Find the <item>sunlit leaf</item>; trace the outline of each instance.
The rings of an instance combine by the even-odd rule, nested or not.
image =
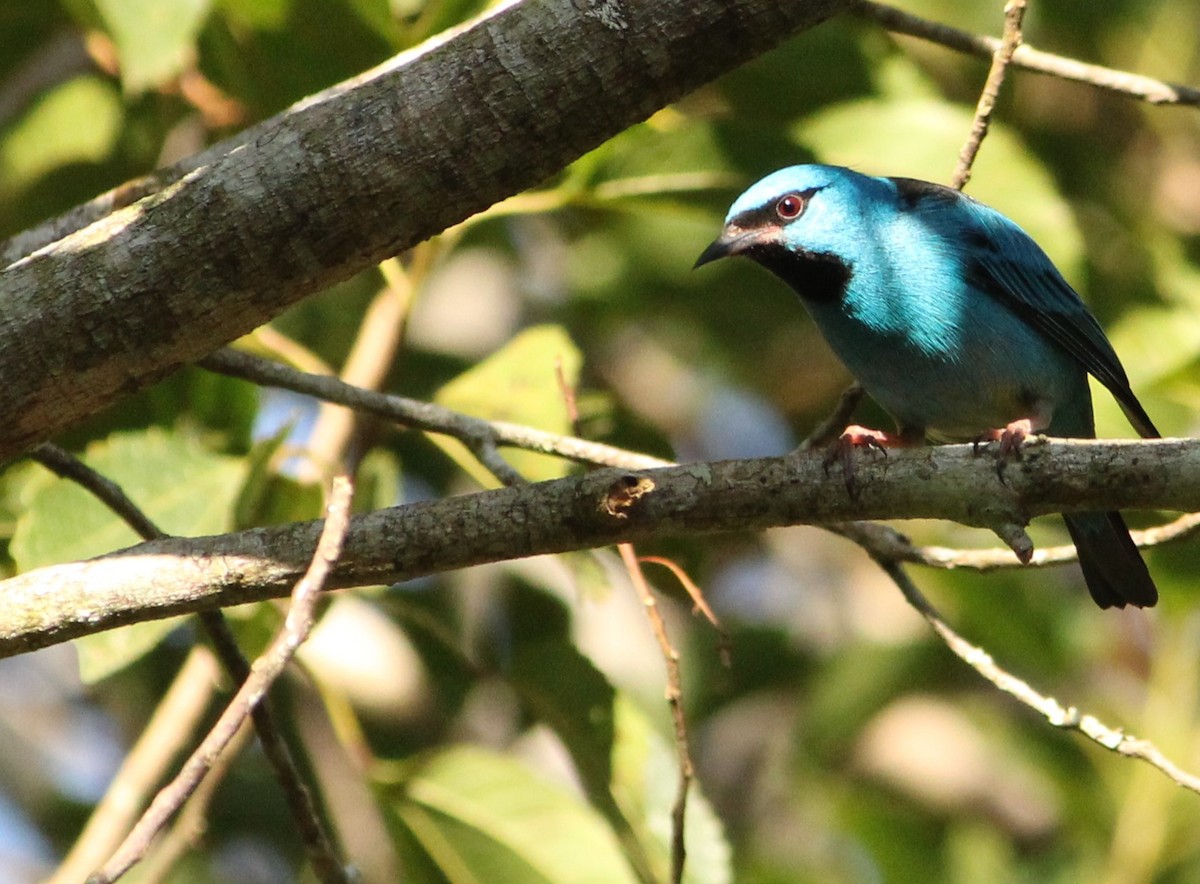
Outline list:
[[[590,792],[608,794],[611,775],[614,689],[592,663],[567,641],[525,642],[518,647],[508,673],[508,678],[525,702],[539,718],[554,730],[570,752]]]
[[[435,754],[394,791],[390,805],[393,826],[400,830],[399,843],[421,851],[414,861],[437,870],[447,880],[462,882],[520,881],[524,884],[587,882],[618,884],[635,880],[622,856],[613,833],[586,803],[562,788],[546,782],[514,760],[479,748],[457,747]]]
[[[571,428],[566,402],[556,372],[559,365],[565,383],[572,388],[577,384],[583,357],[563,329],[557,326],[539,326],[523,331],[500,350],[441,388],[434,398],[438,404],[484,419],[518,423],[561,434],[570,434]],[[526,451],[509,450],[503,455],[527,480],[534,481],[556,478],[566,474],[571,465],[561,459]],[[434,440],[468,472],[484,485],[495,485],[496,481],[458,441],[434,435]]]
[[[0,183],[4,190],[15,189],[32,183],[49,172],[69,164],[98,162],[109,156],[119,135],[123,119],[120,97],[112,85],[98,76],[86,75],[69,80],[38,99],[12,128],[0,143]]]
[[[619,697],[616,705],[616,744],[613,756],[613,788],[619,804],[655,863],[660,880],[668,880],[671,854],[671,814],[679,782],[679,764],[674,747],[657,732],[643,714],[628,700]],[[727,884],[733,880],[732,854],[721,823],[697,784],[693,782],[688,801],[684,833],[687,849],[684,881],[693,884]]]
[[[120,61],[122,82],[127,93],[136,94],[168,81],[180,73],[190,62],[198,34],[209,12],[211,0],[95,0],[97,8],[108,32],[116,45]]]
[[[244,26],[262,28],[278,28],[285,25],[294,0],[217,0],[217,4],[226,17]]]
[[[202,535],[219,533],[231,527],[234,502],[244,481],[246,468],[239,459],[211,453],[186,434],[168,432],[156,427],[140,432],[118,434],[89,446],[84,458],[88,465],[119,485],[129,498],[167,534]],[[53,563],[84,559],[131,545],[140,539],[130,527],[76,483],[48,476],[27,486],[27,506],[16,526],[10,551],[22,572]],[[139,658],[177,625],[177,619],[144,622],[108,633],[77,640],[84,680],[95,681]]]

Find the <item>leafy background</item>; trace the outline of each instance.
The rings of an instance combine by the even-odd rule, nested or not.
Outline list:
[[[770,169],[812,159],[945,182],[952,171],[986,64],[846,18],[822,25],[610,141],[536,192],[492,210],[424,248],[398,358],[386,369],[385,389],[490,416],[569,431],[554,364],[580,389],[581,431],[594,438],[683,460],[779,454],[804,437],[848,382],[790,293],[751,265],[688,270],[739,190]],[[638,552],[673,556],[701,585],[730,632],[731,666],[666,574],[655,572],[682,661],[699,784],[690,814],[688,881],[1200,880],[1200,801],[1152,770],[1057,731],[986,686],[947,652],[857,548],[813,528],[647,545]],[[610,552],[500,565],[337,596],[280,698],[317,783],[356,782],[356,801],[324,791],[335,829],[368,879],[618,881],[664,875],[675,775],[662,663],[626,577]],[[474,0],[9,0],[0,3],[0,236],[6,236],[269,115],[486,8]],[[1145,406],[1168,435],[1200,430],[1200,118],[1194,109],[1158,108],[1046,77],[1013,73],[968,191],[1022,223],[1055,258],[1107,327]],[[1154,612],[1101,612],[1090,604],[1076,569],[914,575],[954,624],[1015,672],[1063,700],[1152,740],[1186,769],[1200,770],[1200,547],[1194,541],[1148,553],[1164,599]],[[42,879],[68,848],[197,636],[189,623],[170,620],[0,662],[0,866],[13,881]],[[116,481],[169,532],[194,535],[317,515],[317,479],[298,457],[316,416],[315,403],[188,369],[61,439]],[[1200,13],[1192,0],[1041,1],[1025,20],[1028,41],[1065,55],[1180,82],[1200,81]],[[170,881],[292,881],[303,874],[299,845],[261,758],[245,751],[217,793],[203,841],[166,875]],[[4,568],[12,572],[120,547],[134,538],[77,490],[22,462],[0,475]],[[362,469],[359,509],[463,491],[488,481],[445,443],[383,429]],[[305,302],[249,344],[302,366],[341,366],[384,277],[372,271]],[[975,32],[998,32],[1001,5],[908,0],[905,9]],[[917,539],[955,546],[989,545],[991,537],[952,524],[905,524]],[[248,653],[261,645],[279,614],[269,606],[233,612]],[[533,479],[564,473],[566,464],[518,455],[512,462]],[[1131,435],[1115,406],[1097,397],[1101,434]],[[1066,542],[1056,522],[1034,527],[1039,544]],[[884,416],[866,405],[859,418],[880,426]]]

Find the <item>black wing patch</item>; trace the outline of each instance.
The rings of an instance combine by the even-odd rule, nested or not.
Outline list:
[[[1144,437],[1155,438],[1160,435],[1132,390],[1125,371],[1099,323],[1041,249],[1022,230],[998,212],[949,187],[913,179],[892,178],[902,209],[920,214],[944,236],[959,243],[968,257],[963,266],[970,284],[1005,305],[1011,311],[1073,357],[1111,392],[1136,430]],[[953,203],[959,212],[938,211]]]
[[[1143,437],[1157,438],[1160,434],[1131,389],[1128,378],[1115,352],[1099,324],[1074,291],[1047,260],[1046,267],[1033,270],[1000,254],[993,244],[991,252],[982,251],[966,268],[970,283],[1000,301],[1023,320],[1067,352],[1110,391],[1134,427]]]

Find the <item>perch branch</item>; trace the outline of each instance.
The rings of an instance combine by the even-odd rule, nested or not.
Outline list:
[[[1200,440],[1095,441],[1038,439],[1026,443],[1022,460],[1009,466],[1001,485],[991,459],[975,456],[970,445],[892,451],[887,458],[863,459],[857,464],[858,496],[852,499],[836,469],[826,476],[821,453],[752,460],[694,464],[641,471],[602,469],[563,479],[405,505],[353,517],[344,555],[330,574],[329,587],[384,584],[477,564],[664,536],[755,530],[784,525],[904,518],[943,518],[983,527],[1021,522],[1046,513],[1104,508],[1188,510],[1200,497]],[[207,538],[171,538],[149,542],[84,562],[43,567],[0,583],[0,656],[11,655],[127,623],[285,595],[306,567],[320,524],[309,522],[267,527]]]

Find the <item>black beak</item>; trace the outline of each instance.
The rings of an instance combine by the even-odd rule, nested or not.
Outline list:
[[[747,231],[729,224],[722,232],[721,235],[704,250],[693,265],[693,270],[718,259],[741,254],[761,240],[754,231]]]

